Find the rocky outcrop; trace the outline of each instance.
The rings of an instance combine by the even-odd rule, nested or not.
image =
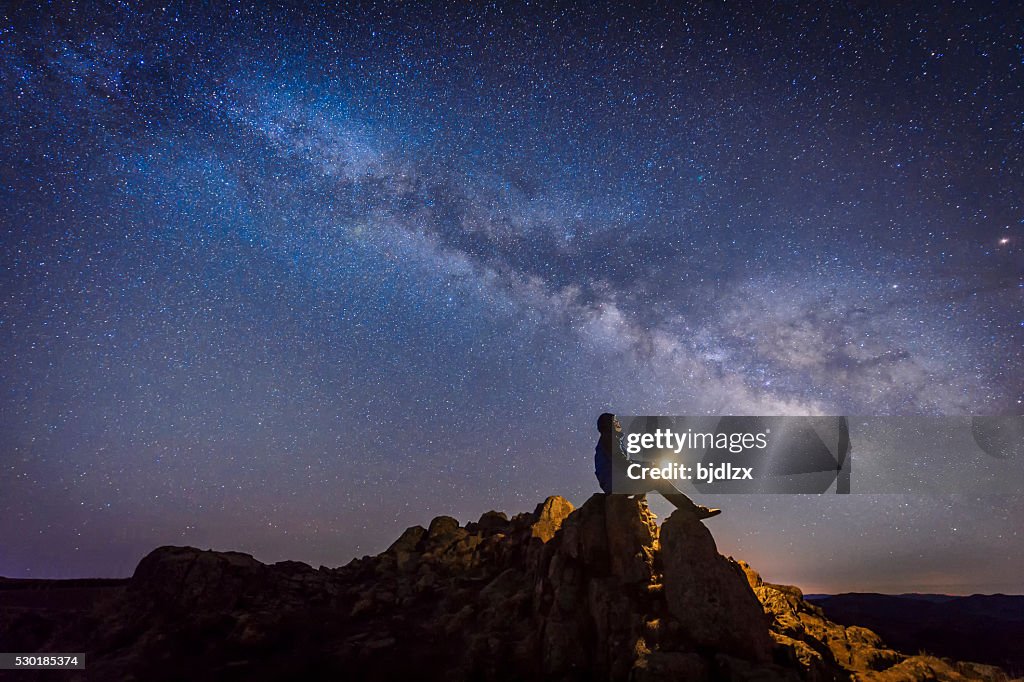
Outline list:
[[[267,566],[244,554],[163,546],[143,559],[123,594],[87,616],[42,629],[36,650],[66,650],[62,642],[81,642],[89,654],[87,671],[63,674],[61,679],[130,680],[443,680],[692,680],[696,682],[751,680],[1001,679],[999,670],[902,655],[885,647],[872,631],[830,623],[796,588],[768,584],[748,565],[720,555],[707,526],[677,511],[659,528],[644,500],[598,494],[577,510],[564,498],[550,497],[532,512],[512,517],[493,511],[464,526],[446,516],[406,530],[384,553],[334,569],[287,561]]]
[[[695,646],[713,647],[725,653],[758,663],[770,661],[771,640],[768,633],[768,621],[757,598],[749,585],[743,569],[735,560],[721,556],[707,527],[691,516],[675,513],[662,526],[662,553],[665,575],[665,591],[669,611],[677,620]]]

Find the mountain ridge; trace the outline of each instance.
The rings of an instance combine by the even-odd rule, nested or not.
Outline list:
[[[890,595],[875,593],[844,593],[808,599],[821,607],[830,619],[848,625],[860,625],[876,631],[893,648],[907,652],[926,650],[943,657],[964,658],[998,666],[1013,674],[1024,674],[1024,650],[1020,647],[1024,639],[1024,596],[1007,594],[953,596],[918,594]]]
[[[902,654],[887,647],[871,629],[833,623],[795,587],[766,583],[749,564],[719,554],[710,530],[695,518],[676,511],[659,526],[644,499],[596,494],[578,509],[558,495],[510,519],[502,512],[488,512],[465,526],[447,515],[408,529],[385,551],[333,569],[291,561],[263,564],[248,554],[169,546],[158,548],[142,559],[126,586],[114,588],[91,609],[70,617],[21,612],[0,621],[0,636],[19,651],[87,651],[87,670],[61,674],[68,680],[375,680],[379,679],[512,680],[738,680],[1007,680],[998,668]]]

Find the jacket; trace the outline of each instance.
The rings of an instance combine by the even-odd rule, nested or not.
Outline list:
[[[602,436],[599,440],[595,449],[595,474],[604,493],[613,493],[613,480],[624,475],[630,462],[625,452],[622,441],[625,434],[618,432],[610,436]]]

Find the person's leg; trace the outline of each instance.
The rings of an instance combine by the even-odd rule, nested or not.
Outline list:
[[[688,496],[679,491],[666,480],[651,481],[652,490],[660,494],[677,508],[689,511],[694,511],[697,507]]]
[[[689,497],[678,490],[668,480],[661,480],[654,482],[652,480],[652,489],[660,494],[678,509],[696,516],[699,518],[708,518],[722,512],[718,509],[711,509],[707,507],[693,503]]]

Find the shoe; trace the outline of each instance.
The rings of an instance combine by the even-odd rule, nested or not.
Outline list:
[[[721,514],[721,509],[714,508],[710,508],[703,506],[696,506],[696,515],[699,521],[716,516]]]

